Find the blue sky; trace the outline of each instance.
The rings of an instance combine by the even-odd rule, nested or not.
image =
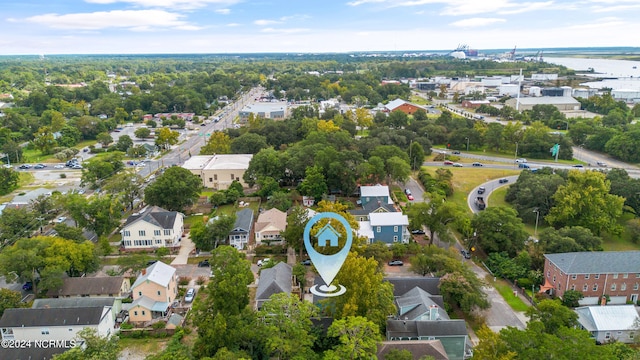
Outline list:
[[[71,0],[3,0],[0,13],[0,55],[29,54],[194,53],[311,52],[381,51],[396,50],[450,50],[463,43],[479,49],[572,47],[638,46],[640,42],[640,1],[636,0],[528,0],[323,0]]]

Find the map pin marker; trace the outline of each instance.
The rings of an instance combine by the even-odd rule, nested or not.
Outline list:
[[[336,213],[330,212],[318,213],[308,221],[303,234],[305,248],[312,262],[326,285],[319,286],[315,285],[309,290],[315,295],[325,297],[331,297],[341,295],[346,292],[346,288],[338,284],[339,288],[331,284],[335,278],[346,259],[352,244],[352,232],[349,224],[344,217]],[[320,220],[326,218],[333,219],[338,221],[344,226],[346,233],[346,241],[344,247],[338,252],[332,255],[325,255],[315,250],[310,238],[310,232],[313,226]],[[316,238],[318,246],[323,246],[338,247],[338,240],[341,234],[328,223],[318,231]]]

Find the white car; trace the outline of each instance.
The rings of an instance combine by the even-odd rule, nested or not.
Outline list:
[[[258,266],[262,266],[271,261],[270,258],[266,258],[262,260],[258,260],[257,264]]]
[[[62,164],[58,164],[53,167],[56,169],[63,169],[66,167]]]
[[[515,162],[518,163],[526,163],[527,161],[527,160],[523,158],[518,158],[520,159],[516,159]]]
[[[196,292],[194,288],[189,288],[186,293],[184,299],[186,303],[189,303],[193,301],[195,297]]]
[[[63,216],[58,218],[57,218],[55,222],[58,223],[64,223],[67,219],[67,218]]]

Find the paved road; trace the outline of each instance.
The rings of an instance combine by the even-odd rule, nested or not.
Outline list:
[[[480,195],[477,192],[479,187],[483,187],[486,189],[484,194],[482,194],[486,203],[488,203],[488,200],[492,192],[501,187],[510,185],[517,181],[518,177],[517,175],[513,176],[509,176],[498,179],[492,180],[482,184],[475,188],[468,194],[467,198],[467,202],[468,206],[473,213],[477,213],[481,211],[475,205],[475,198]],[[500,183],[500,179],[506,179],[509,181],[505,183]]]

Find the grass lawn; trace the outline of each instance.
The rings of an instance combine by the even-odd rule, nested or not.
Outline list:
[[[631,235],[626,228],[625,224],[629,220],[634,218],[633,214],[625,212],[618,220],[619,225],[623,226],[623,232],[620,236],[608,234],[602,234],[603,244],[603,249],[606,251],[619,251],[640,250],[640,244],[634,244],[631,240]]]
[[[147,338],[136,339],[132,338],[123,338],[119,339],[118,343],[121,350],[127,349],[133,354],[140,354],[143,358],[150,355],[159,353],[165,349],[167,345],[171,338],[155,338],[149,337]]]
[[[453,173],[453,178],[454,196],[449,200],[453,201],[460,206],[470,212],[467,205],[467,196],[471,190],[481,184],[490,180],[512,175],[516,175],[520,172],[516,170],[488,169],[489,168],[464,168],[446,167]],[[436,170],[441,167],[426,166],[428,167],[424,167],[430,174],[434,175]]]
[[[52,156],[54,154],[48,155],[43,155],[41,151],[37,149],[31,149],[27,147],[22,147],[22,155],[20,159],[22,163],[32,163],[39,162],[37,163],[43,162],[41,163],[50,162],[60,162]]]
[[[486,200],[488,206],[492,206],[494,207],[499,206],[503,206],[507,207],[511,206],[505,201],[506,194],[508,190],[509,186],[505,186],[493,191],[490,195]]]
[[[35,178],[33,174],[29,172],[20,172],[19,175],[19,179],[18,184],[19,188],[21,188],[29,185],[33,182]]]
[[[424,97],[412,95],[409,99],[410,102],[419,105],[427,105],[431,103],[426,99]]]
[[[186,217],[185,216],[184,221],[185,225],[189,225],[187,226],[190,227],[194,225],[194,224],[198,222],[202,222],[203,220],[204,215],[191,215]]]
[[[530,307],[522,301],[518,296],[514,296],[512,287],[505,281],[501,279],[499,279],[495,282],[488,277],[486,280],[489,284],[493,285],[496,289],[501,295],[510,307],[515,311],[525,311]]]
[[[201,198],[202,197],[206,196],[208,198],[212,196],[210,195],[213,195],[215,191],[211,190],[212,191],[205,190],[200,193]]]

